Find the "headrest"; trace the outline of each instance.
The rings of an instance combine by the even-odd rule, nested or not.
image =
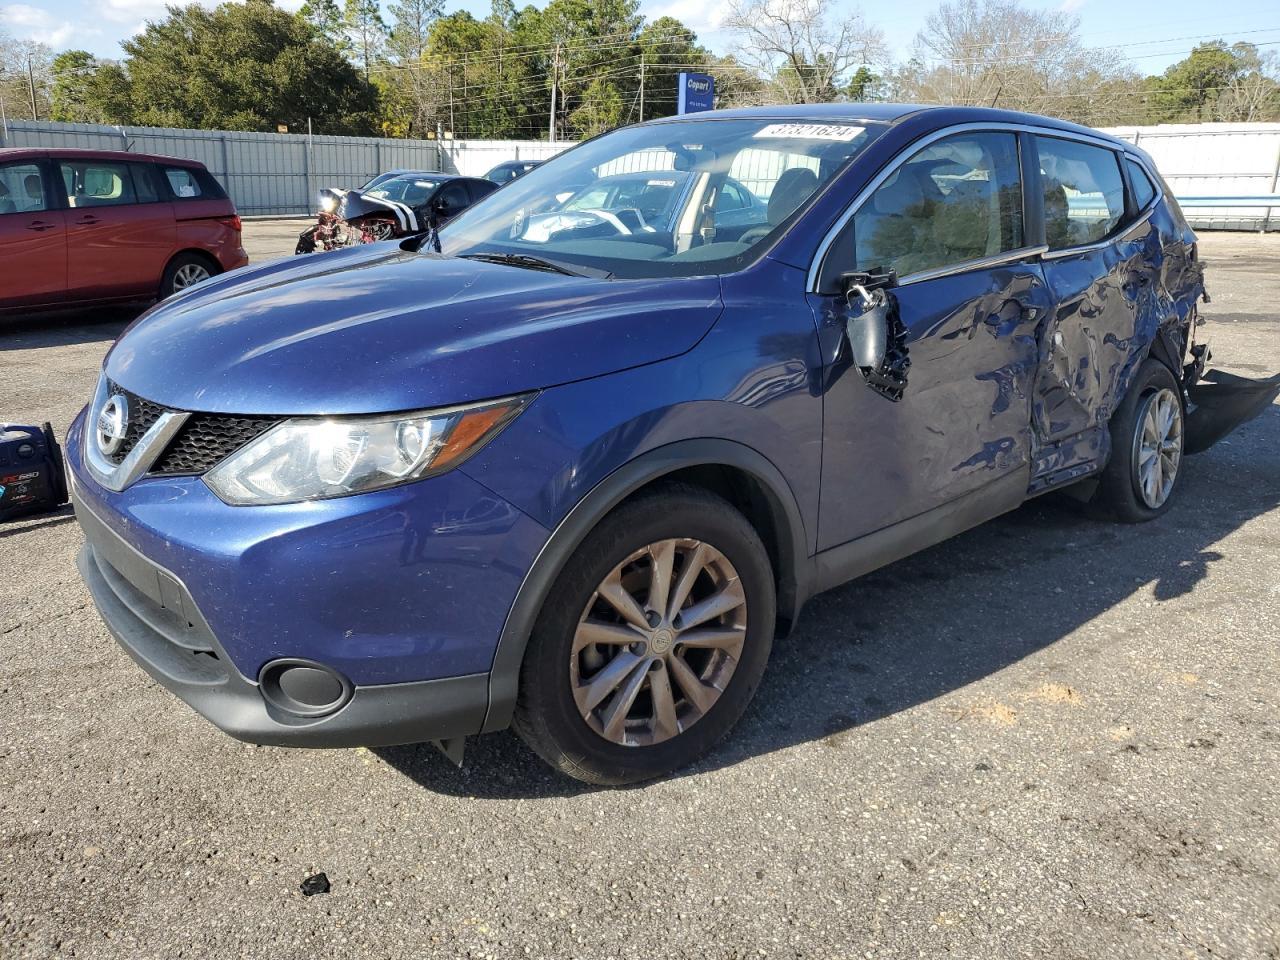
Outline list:
[[[810,169],[802,167],[792,167],[783,172],[776,183],[770,195],[767,210],[767,220],[772,226],[780,223],[793,213],[818,187],[818,176]]]
[[[24,179],[24,188],[27,195],[30,199],[43,202],[43,190],[40,176],[37,174],[29,174]]]
[[[906,167],[899,169],[893,177],[877,189],[873,198],[873,205],[876,212],[887,215],[900,215],[905,213],[907,209],[922,204],[926,197],[923,188],[913,171]]]

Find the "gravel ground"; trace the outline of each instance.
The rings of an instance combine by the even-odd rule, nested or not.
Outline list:
[[[1180,501],[1162,521],[1136,528],[1087,521],[1067,502],[1047,499],[813,601],[794,637],[778,646],[757,702],[731,739],[695,770],[638,789],[594,790],[553,776],[509,733],[473,740],[461,771],[427,747],[309,752],[246,746],[225,737],[144,676],[107,636],[72,565],[81,535],[67,511],[0,527],[0,957],[130,958],[493,957],[739,958],[968,957],[1280,958],[1280,406],[1189,463]],[[61,431],[90,393],[102,354],[126,318],[93,313],[0,332],[0,415],[20,423],[52,418]],[[1221,365],[1253,376],[1280,369],[1280,236],[1208,234],[1203,241],[1213,299],[1205,329]],[[298,223],[247,224],[254,259],[291,250]],[[333,882],[330,894],[303,898],[299,882],[320,870]]]

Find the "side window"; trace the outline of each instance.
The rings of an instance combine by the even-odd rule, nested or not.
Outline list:
[[[716,203],[716,212],[721,212],[741,209],[748,205],[741,188],[733,182],[726,181],[721,187],[719,196]]]
[[[455,213],[469,204],[466,190],[462,183],[456,181],[452,181],[445,184],[436,196],[438,203],[446,213]]]
[[[488,181],[476,180],[467,180],[467,186],[473,203],[485,197],[495,189],[498,185]]]
[[[132,204],[138,202],[128,164],[89,160],[91,161],[61,161],[60,166],[62,178],[67,189],[69,207],[78,208]]]
[[[1144,210],[1152,201],[1156,194],[1156,189],[1142,166],[1131,159],[1126,159],[1134,200],[1135,208],[1139,211]]]
[[[930,144],[899,167],[866,200],[853,217],[854,257],[858,270],[893,269],[902,277],[1004,253],[1024,247],[1022,223],[1022,180],[1018,168],[1018,142],[1012,133],[965,133]]]
[[[1117,154],[1111,150],[1074,141],[1036,136],[1043,190],[1046,242],[1052,251],[1100,241],[1111,233],[1124,218],[1124,189]]]
[[[165,167],[164,172],[173,195],[179,199],[192,199],[201,197],[204,191],[193,170],[186,168]]]
[[[43,211],[48,208],[44,188],[44,180],[39,166],[33,163],[15,163],[0,166],[0,214],[27,213]]]
[[[138,203],[151,203],[156,202],[160,199],[153,176],[155,169],[151,164],[138,163],[129,165],[132,173],[134,186]]]

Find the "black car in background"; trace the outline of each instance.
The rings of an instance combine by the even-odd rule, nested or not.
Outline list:
[[[497,165],[492,168],[484,175],[484,179],[499,185],[505,184],[522,176],[539,165],[541,161],[508,161]]]
[[[377,177],[360,190],[327,189],[320,191],[317,223],[300,234],[295,253],[311,253],[412,235],[443,224],[496,189],[499,185],[484,179],[429,172],[408,172],[387,178]]]

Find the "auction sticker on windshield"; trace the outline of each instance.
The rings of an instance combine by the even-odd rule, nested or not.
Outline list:
[[[776,123],[764,127],[754,134],[754,138],[774,138],[828,140],[846,142],[851,141],[864,131],[865,127],[834,124]]]

